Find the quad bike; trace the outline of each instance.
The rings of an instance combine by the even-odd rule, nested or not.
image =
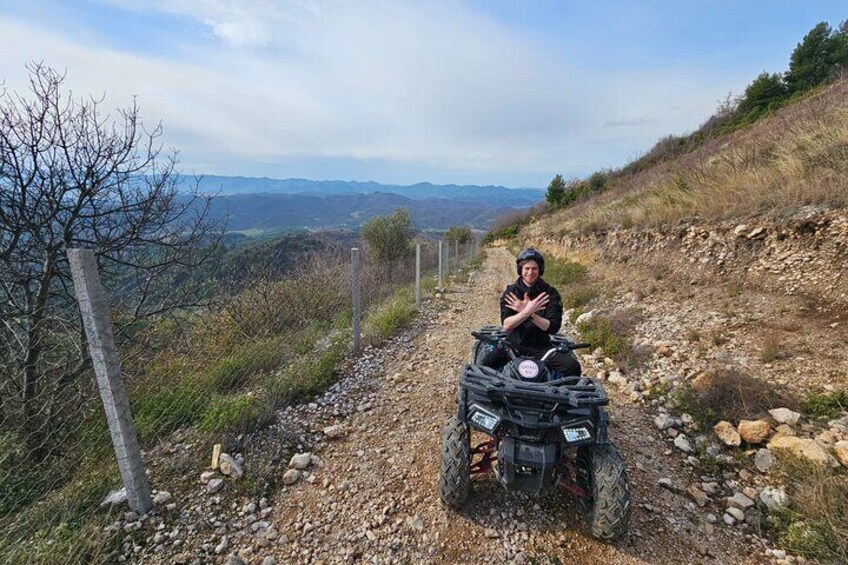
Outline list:
[[[457,398],[457,413],[449,418],[444,428],[440,483],[440,497],[447,506],[460,509],[469,496],[472,475],[493,473],[501,485],[508,490],[545,495],[559,487],[574,495],[593,536],[606,540],[618,539],[628,533],[631,510],[631,496],[627,472],[618,450],[607,436],[607,396],[600,382],[584,376],[563,376],[548,369],[545,362],[558,352],[574,355],[573,350],[590,346],[559,335],[551,336],[553,347],[540,358],[520,357],[506,340],[507,334],[495,326],[486,326],[472,334],[477,340],[472,351],[472,362],[461,369]],[[511,359],[501,372],[479,364],[482,358],[493,347],[503,348]],[[489,436],[487,440],[472,448],[470,441],[472,429]]]

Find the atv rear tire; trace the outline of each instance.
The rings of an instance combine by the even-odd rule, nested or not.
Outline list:
[[[456,416],[452,416],[445,425],[443,432],[443,446],[440,476],[440,497],[443,503],[454,508],[461,508],[468,496],[470,488],[470,434],[468,426],[459,420]]]
[[[626,470],[618,450],[612,442],[598,444],[582,449],[580,455],[582,471],[579,484],[591,498],[580,500],[581,509],[594,537],[605,540],[617,540],[628,533],[631,514],[631,497],[629,481]]]

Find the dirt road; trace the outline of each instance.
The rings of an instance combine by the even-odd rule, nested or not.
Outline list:
[[[462,514],[444,508],[438,498],[438,481],[442,424],[453,410],[458,371],[469,355],[472,328],[497,321],[497,297],[514,275],[514,262],[504,249],[489,250],[483,270],[473,274],[468,284],[457,285],[439,298],[429,301],[416,325],[380,351],[365,356],[372,375],[363,385],[334,393],[333,403],[344,397],[351,410],[333,411],[327,402],[320,402],[304,414],[304,426],[314,432],[338,423],[347,433],[312,448],[320,461],[307,479],[282,489],[270,503],[275,511],[269,517],[281,535],[271,551],[278,562],[453,563],[736,563],[757,561],[754,541],[740,530],[721,523],[721,510],[697,507],[685,494],[686,485],[714,478],[701,476],[653,425],[653,414],[611,389],[611,438],[618,444],[630,472],[634,506],[631,536],[614,546],[591,539],[571,500],[563,493],[544,499],[505,493],[491,477],[474,478],[470,502]],[[671,489],[658,484],[659,479],[670,479]]]

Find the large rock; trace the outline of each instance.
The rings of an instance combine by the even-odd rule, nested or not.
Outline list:
[[[118,490],[110,492],[103,500],[100,504],[101,508],[110,505],[117,505],[121,504],[126,503],[128,499],[128,493],[125,487]]]
[[[712,428],[717,437],[725,444],[729,446],[737,446],[741,445],[741,437],[734,426],[729,422],[725,421],[721,421]]]
[[[152,500],[155,505],[159,506],[164,505],[171,501],[173,497],[171,493],[167,491],[158,491]]]
[[[833,448],[835,456],[843,466],[848,467],[848,441],[843,440],[836,443]]]
[[[675,437],[674,442],[675,447],[686,453],[690,453],[693,451],[691,443],[685,434],[680,434]]]
[[[326,426],[323,430],[325,436],[330,439],[335,439],[343,436],[345,432],[343,427],[337,424],[337,425]]]
[[[761,448],[756,452],[754,465],[760,472],[765,473],[769,472],[774,466],[776,461],[773,454],[767,449]]]
[[[220,478],[213,478],[207,483],[206,488],[208,493],[213,494],[219,492],[224,486],[224,479]]]
[[[769,423],[762,420],[751,421],[749,420],[741,420],[738,427],[738,432],[741,439],[747,443],[752,445],[759,444],[768,439],[770,431]]]
[[[244,472],[241,464],[230,455],[226,453],[221,453],[218,462],[220,472],[225,475],[237,480],[243,476]]]
[[[838,462],[829,454],[825,448],[818,444],[815,440],[809,439],[804,439],[792,436],[786,436],[773,439],[767,446],[771,451],[780,450],[788,452],[795,457],[809,461],[817,464],[829,466],[837,466]]]
[[[787,424],[779,424],[775,429],[775,433],[772,439],[779,437],[795,436],[796,434],[793,428]]]
[[[303,470],[307,468],[310,464],[312,455],[309,451],[305,453],[299,453],[294,455],[290,460],[289,467],[299,470]]]
[[[300,479],[301,475],[300,471],[296,469],[289,469],[283,474],[282,480],[285,485],[292,485],[296,483]]]
[[[688,488],[686,492],[693,501],[702,507],[706,505],[710,500],[709,496],[704,492],[699,489],[693,485]]]
[[[769,410],[769,413],[774,420],[779,424],[787,424],[791,426],[795,426],[799,420],[801,414],[784,407]]]
[[[627,386],[628,382],[627,378],[619,371],[611,371],[608,377],[608,382],[616,385],[620,387]]]
[[[663,431],[670,428],[675,427],[679,425],[679,421],[675,418],[666,413],[661,413],[655,417],[654,422],[657,427],[658,428]]]
[[[741,492],[736,492],[733,496],[726,499],[726,503],[728,507],[734,507],[744,511],[754,505],[754,501],[743,493]]]
[[[785,507],[788,501],[788,497],[784,489],[779,487],[767,486],[759,494],[760,501],[772,512],[780,510]]]
[[[590,311],[581,314],[575,319],[575,324],[578,325],[591,322],[595,316],[595,311]]]

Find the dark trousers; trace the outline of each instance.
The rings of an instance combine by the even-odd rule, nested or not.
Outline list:
[[[557,371],[562,377],[567,376],[582,375],[582,369],[580,363],[572,355],[562,352],[558,352],[545,362],[548,369]],[[498,348],[494,348],[488,353],[484,357],[481,364],[488,367],[498,370],[502,369],[509,361],[509,356],[505,351]]]

